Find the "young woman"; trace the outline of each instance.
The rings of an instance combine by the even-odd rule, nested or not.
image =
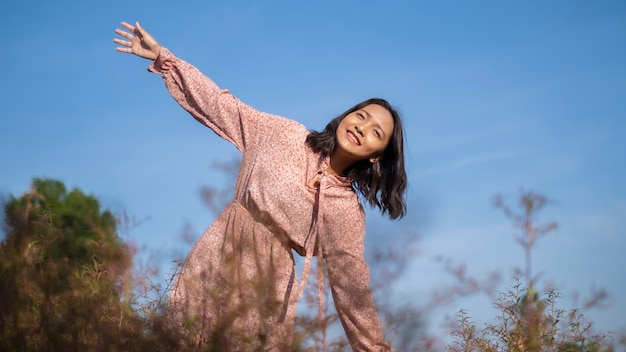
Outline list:
[[[404,216],[406,179],[403,152],[403,134],[399,114],[383,99],[372,99],[359,103],[331,121],[322,132],[310,132],[298,122],[255,110],[218,86],[194,67],[158,44],[156,40],[137,23],[133,26],[122,21],[122,29],[116,29],[118,50],[151,60],[148,70],[161,75],[172,97],[197,120],[237,147],[243,154],[235,189],[235,197],[194,246],[186,258],[170,298],[168,309],[177,324],[187,331],[200,348],[219,347],[219,350],[290,351],[293,339],[296,303],[304,288],[312,257],[318,256],[318,288],[323,284],[325,267],[336,309],[354,351],[391,351],[385,341],[369,285],[369,270],[364,258],[365,217],[358,195],[394,219]],[[293,251],[306,258],[301,280],[297,280]]]

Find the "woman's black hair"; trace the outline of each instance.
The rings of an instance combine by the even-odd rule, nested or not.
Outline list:
[[[311,131],[307,137],[306,143],[314,151],[326,156],[331,155],[336,145],[336,131],[341,121],[349,114],[372,104],[380,105],[389,111],[393,119],[394,129],[388,145],[384,151],[382,159],[373,163],[368,159],[359,161],[345,170],[345,175],[353,180],[353,185],[371,205],[379,208],[383,214],[387,213],[391,219],[395,219],[404,216],[406,212],[405,193],[407,185],[407,179],[404,164],[404,141],[402,124],[399,114],[386,100],[378,98],[372,98],[357,104],[332,120],[327,124],[323,131]]]

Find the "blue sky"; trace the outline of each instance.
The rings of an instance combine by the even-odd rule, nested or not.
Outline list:
[[[209,225],[213,217],[198,195],[202,185],[224,185],[224,177],[211,171],[212,163],[237,156],[235,149],[189,117],[168,95],[158,76],[146,72],[148,61],[115,52],[112,39],[120,21],[140,21],[160,42],[255,108],[293,118],[313,129],[321,129],[327,121],[356,102],[376,95],[386,98],[402,112],[406,127],[410,209],[406,219],[392,224],[370,211],[367,247],[398,241],[409,233],[419,233],[418,253],[398,287],[398,295],[425,298],[450,280],[433,258],[438,255],[465,264],[476,277],[497,269],[503,274],[503,290],[514,268],[523,266],[523,252],[514,241],[511,224],[488,200],[498,192],[513,202],[521,187],[543,193],[554,201],[541,216],[559,223],[559,231],[540,240],[533,254],[535,272],[542,272],[541,283],[560,287],[568,305],[576,291],[584,295],[593,287],[609,290],[609,308],[587,312],[601,330],[623,328],[626,309],[626,270],[623,259],[626,242],[626,171],[623,154],[626,148],[626,3],[619,1],[399,1],[393,2],[351,1],[229,1],[145,2],[7,1],[0,3],[0,54],[4,78],[0,90],[0,195],[20,195],[33,177],[50,177],[97,196],[106,207],[116,212],[126,211],[144,220],[129,236],[162,263],[184,256],[190,245],[179,237],[186,225],[197,236]],[[493,317],[486,299],[472,298],[453,303],[441,316],[465,308],[478,319]]]

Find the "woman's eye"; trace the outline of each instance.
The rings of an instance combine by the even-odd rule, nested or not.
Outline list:
[[[360,119],[364,119],[364,117],[361,113],[357,113],[357,115]]]
[[[378,130],[374,130],[374,134],[375,134],[377,138],[380,138],[381,136],[380,132]]]

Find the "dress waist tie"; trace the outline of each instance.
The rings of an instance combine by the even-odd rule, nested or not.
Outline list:
[[[319,306],[319,316],[320,322],[323,318],[324,292],[324,278],[323,257],[321,245],[319,239],[318,220],[321,215],[320,204],[323,202],[322,189],[324,189],[327,178],[327,174],[324,170],[318,173],[317,186],[311,224],[308,235],[305,240],[304,247],[306,252],[304,265],[300,284],[297,292],[296,299],[300,298],[305,290],[312,259],[314,253],[317,249],[317,282]]]

